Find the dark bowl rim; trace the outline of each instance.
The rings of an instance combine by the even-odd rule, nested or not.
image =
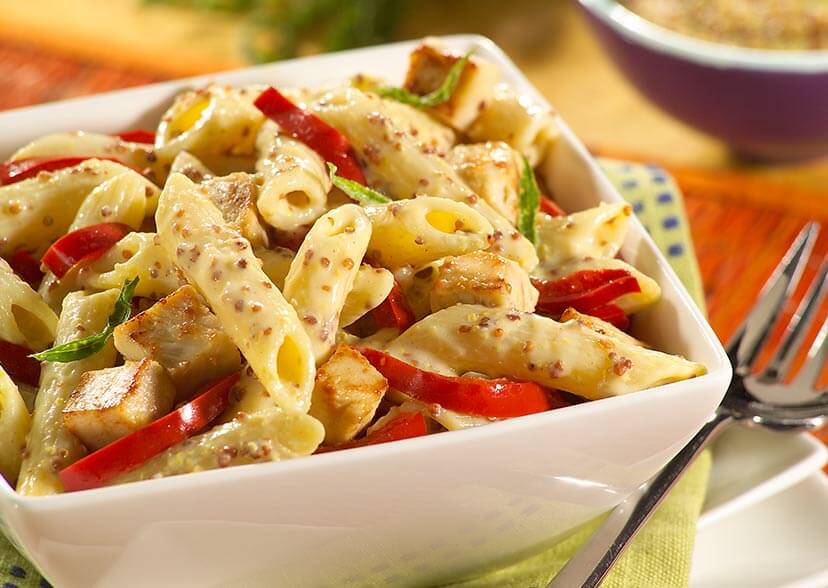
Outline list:
[[[581,6],[595,18],[627,40],[661,53],[665,53],[677,58],[720,69],[735,68],[778,73],[828,74],[828,49],[807,51],[770,50],[739,47],[702,40],[672,31],[644,19],[614,0],[578,0]]]

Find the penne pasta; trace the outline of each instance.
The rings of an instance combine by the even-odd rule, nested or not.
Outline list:
[[[230,227],[205,193],[183,175],[177,173],[169,179],[161,195],[156,220],[161,244],[190,281],[203,295],[229,335],[277,405],[287,410],[306,412],[309,406],[314,374],[314,351],[296,312],[262,270],[248,241]]]
[[[101,223],[120,223],[128,225],[136,230],[140,228],[146,215],[154,214],[160,189],[137,173],[128,170],[123,173],[104,181],[93,189],[83,201],[68,229],[69,232],[85,227]]]
[[[339,328],[347,327],[378,306],[387,298],[394,285],[394,275],[384,268],[377,268],[363,264],[359,268],[352,288],[345,300],[340,317]]]
[[[260,130],[257,142],[259,157],[255,168],[262,178],[262,183],[257,202],[258,210],[270,226],[285,231],[294,231],[303,226],[311,224],[326,211],[327,197],[331,187],[331,182],[324,162],[320,156],[306,145],[285,135],[280,135],[275,125],[268,121]]]
[[[102,350],[86,358],[68,363],[46,363],[42,370],[39,389],[32,418],[32,424],[17,484],[17,492],[26,495],[47,495],[61,492],[64,488],[57,474],[60,470],[72,464],[86,453],[84,446],[64,427],[62,411],[67,400],[84,373],[114,366],[116,358],[115,348],[110,340]],[[77,338],[100,332],[106,324],[118,294],[117,289],[89,295],[78,292],[69,294],[64,301],[56,332],[56,344],[62,344]]]
[[[603,203],[597,207],[574,213],[564,217],[553,217],[543,214],[538,215],[537,228],[539,245],[538,250],[542,263],[547,269],[574,260],[589,258],[610,258],[616,256],[625,238],[632,210],[628,204],[624,203],[607,204]]]
[[[594,331],[575,319],[561,323],[545,317],[506,309],[490,309],[482,306],[461,304],[442,310],[427,317],[404,332],[386,348],[389,353],[422,369],[453,375],[476,372],[492,377],[506,377],[521,381],[532,381],[547,387],[566,391],[592,400],[620,395],[704,374],[705,367],[683,358],[633,345],[627,341]]]
[[[188,91],[177,96],[173,104],[162,117],[156,137],[155,152],[161,162],[171,163],[181,151],[186,151],[200,160],[210,169],[222,174],[251,167],[255,158],[255,141],[258,130],[265,118],[252,103],[261,91],[257,88],[245,88],[237,89],[225,86],[211,85],[204,89]]]
[[[83,202],[93,189],[107,180],[121,174],[128,172],[128,168],[114,162],[92,159],[75,166],[52,172],[44,172],[35,177],[0,187],[0,255],[7,256],[19,249],[30,251],[37,257],[41,256],[52,242],[64,234],[70,226]]]
[[[138,174],[131,171],[127,171],[105,181],[92,190],[80,206],[68,231],[72,231],[100,223],[123,223],[137,230],[143,223],[146,215],[154,213],[160,191],[150,182]],[[59,311],[63,300],[68,293],[82,287],[81,274],[88,275],[87,266],[72,269],[60,279],[49,271],[46,272],[39,288],[39,293],[52,309]],[[95,289],[102,290],[119,287],[129,276],[125,276],[117,282],[94,286]],[[120,262],[122,258],[116,258],[115,262]],[[102,267],[99,263],[97,271]]]
[[[507,84],[500,84],[496,88],[492,99],[468,129],[468,136],[475,142],[496,141],[503,141],[525,156],[533,167],[538,165],[546,156],[551,149],[559,133],[553,118],[549,112],[535,104],[527,97],[517,95]]]
[[[50,134],[36,139],[15,152],[9,160],[13,161],[30,158],[39,158],[81,156],[108,158],[116,159],[137,172],[154,179],[164,179],[152,145],[125,141],[116,136],[79,131]]]
[[[229,422],[168,449],[144,464],[114,480],[114,484],[179,475],[187,473],[255,463],[279,461],[309,455],[315,451],[324,438],[324,428],[318,421],[309,415],[272,408],[270,410],[256,413]]]
[[[340,317],[339,327],[343,328],[349,326],[370,311],[380,305],[390,292],[394,284],[394,275],[386,269],[363,264],[359,266],[352,288],[345,298]],[[278,247],[273,249],[263,249],[255,250],[255,254],[262,261],[262,269],[279,289],[283,289],[290,266],[296,254],[288,249]]]
[[[45,348],[54,340],[58,317],[43,299],[25,282],[17,276],[7,262],[0,257],[0,340],[24,346],[37,352]]]
[[[447,155],[456,141],[456,134],[451,127],[445,125],[436,120],[423,111],[408,105],[389,99],[382,99],[382,105],[395,127],[406,133],[417,144],[421,151],[437,155],[441,157]]]
[[[9,483],[14,485],[18,477],[26,443],[26,437],[31,427],[31,417],[17,386],[4,370],[0,367],[0,476],[4,476]]]
[[[453,145],[457,142],[457,134],[452,128],[437,120],[424,110],[402,103],[390,98],[381,98],[383,108],[400,132],[406,133],[419,147],[423,152],[436,154],[442,157],[448,154]],[[351,86],[363,92],[376,94],[375,90],[380,87],[388,87],[387,83],[383,80],[363,74],[358,74],[349,80],[345,87]],[[308,103],[319,96],[312,96]]]
[[[166,250],[162,247],[157,234],[136,232],[128,234],[97,260],[81,268],[77,273],[77,282],[84,288],[90,290],[106,290],[112,288],[119,288],[124,281],[136,277],[140,278],[135,290],[135,295],[157,300],[171,293],[186,283],[185,276],[173,262]]]
[[[488,248],[494,237],[494,229],[490,223],[470,206],[443,198],[419,197],[385,205],[366,208],[373,229],[367,255],[378,264],[392,270],[407,265],[418,267],[445,256],[462,254]]]
[[[326,359],[333,348],[342,310],[347,296],[350,292],[372,235],[372,225],[362,208],[354,204],[347,204],[325,214],[315,222],[291,264],[283,290],[285,298],[295,309],[309,338],[317,365]]]

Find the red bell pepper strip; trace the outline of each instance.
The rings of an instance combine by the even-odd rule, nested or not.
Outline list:
[[[273,87],[269,87],[255,100],[254,105],[266,116],[277,123],[280,128],[318,153],[324,160],[337,166],[337,175],[363,184],[367,183],[352,147],[344,135],[315,115],[298,107]]]
[[[96,159],[112,161],[126,165],[116,158],[88,155],[86,156],[46,157],[36,157],[21,159],[0,164],[0,185],[9,185],[35,176],[41,172],[51,172],[77,165],[89,159]]]
[[[377,329],[388,328],[394,328],[402,332],[415,323],[415,317],[399,285],[395,282],[393,287],[384,301],[370,312]]]
[[[60,471],[59,476],[67,492],[100,487],[116,477],[138,467],[163,451],[202,431],[226,409],[230,401],[229,392],[240,376],[238,372],[218,380],[191,401],[144,427],[107,445]]]
[[[380,428],[373,431],[362,438],[351,441],[335,447],[320,446],[315,453],[320,453],[366,446],[401,440],[425,435],[427,431],[427,426],[425,418],[421,412],[403,412],[386,423]]]
[[[437,404],[447,409],[466,414],[498,418],[515,417],[544,411],[553,408],[546,390],[538,384],[530,382],[516,382],[503,378],[488,380],[483,378],[446,376],[418,368],[382,351],[367,348],[359,350],[368,360],[388,381],[388,385],[426,404]]]
[[[8,261],[9,265],[17,275],[34,288],[37,289],[44,275],[40,268],[40,262],[28,252],[24,250],[17,250]]]
[[[571,307],[582,313],[590,314],[593,309],[606,305],[621,296],[629,293],[640,292],[640,287],[635,277],[628,270],[618,269],[601,269],[597,270],[582,270],[557,280],[531,280],[540,293],[535,312],[543,315],[554,316],[559,315]]]
[[[63,277],[74,265],[81,261],[90,261],[100,257],[121,239],[133,230],[129,225],[118,223],[102,223],[78,229],[63,236],[48,249],[41,260],[44,265],[59,278]]]
[[[626,330],[629,326],[630,322],[629,318],[619,306],[615,304],[608,304],[590,310],[589,314],[604,321],[609,323],[622,330]]]
[[[38,387],[41,369],[41,363],[29,356],[34,352],[23,346],[0,340],[0,365],[14,381],[22,383],[34,387]]]
[[[540,211],[551,216],[555,217],[562,216],[566,216],[566,212],[555,202],[549,198],[541,194],[539,207]]]
[[[150,144],[154,144],[156,136],[155,132],[139,129],[137,129],[114,134],[113,136],[117,137],[125,141],[130,142]]]

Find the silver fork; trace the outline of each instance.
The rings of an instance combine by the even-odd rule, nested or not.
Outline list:
[[[614,509],[594,535],[554,578],[547,588],[592,588],[598,585],[635,535],[686,469],[717,434],[736,421],[782,431],[801,431],[819,428],[828,422],[828,390],[816,391],[815,387],[828,355],[828,318],[822,325],[816,338],[809,349],[806,364],[789,384],[785,382],[793,361],[809,331],[828,286],[828,259],[823,261],[815,279],[786,328],[782,341],[766,368],[760,374],[752,375],[751,368],[778,318],[780,310],[796,289],[818,236],[819,224],[809,223],[799,234],[763,288],[754,306],[727,346],[727,352],[734,369],[734,377],[722,402],[713,416],[678,454],[656,476]]]

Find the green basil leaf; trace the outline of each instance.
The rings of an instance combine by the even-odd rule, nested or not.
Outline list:
[[[102,349],[105,345],[113,330],[107,325],[103,332],[72,341],[51,348],[30,356],[40,361],[45,361],[61,363],[66,363],[76,361],[93,355]]]
[[[130,281],[125,280],[108,321],[108,327],[113,329],[130,318],[132,307],[131,303],[134,296],[134,292],[140,279],[137,276]]]
[[[73,362],[91,356],[103,349],[116,327],[130,318],[131,312],[131,303],[139,278],[135,277],[132,281],[125,281],[108,319],[107,325],[102,332],[56,346],[30,356],[40,361],[45,361],[61,363]]]
[[[392,202],[392,200],[381,194],[355,181],[344,178],[336,175],[337,167],[333,164],[329,162],[327,164],[330,176],[331,182],[338,188],[351,198],[364,205],[377,204],[386,204]]]
[[[531,242],[537,247],[536,216],[540,201],[540,191],[535,178],[534,172],[527,158],[523,156],[523,170],[519,184],[519,205],[517,229]]]
[[[419,108],[428,108],[437,106],[449,100],[453,94],[460,80],[463,71],[474,50],[471,50],[453,64],[441,85],[433,91],[423,96],[415,94],[399,87],[380,87],[373,90],[376,94]]]

